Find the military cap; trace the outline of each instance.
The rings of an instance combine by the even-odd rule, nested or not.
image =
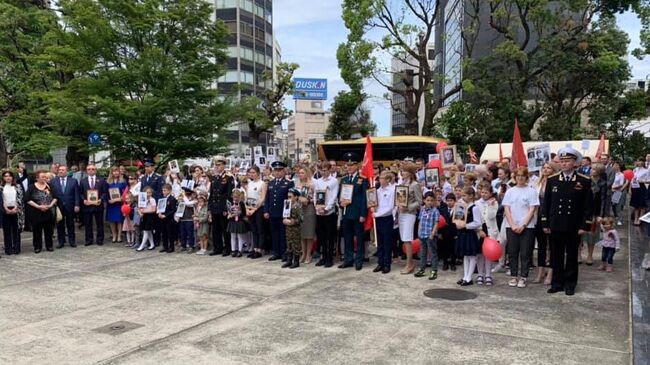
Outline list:
[[[572,147],[568,146],[562,148],[558,151],[558,155],[560,159],[575,159],[577,163],[582,161],[582,157],[581,153]]]
[[[299,197],[301,196],[301,194],[299,190],[295,188],[290,188],[288,191],[288,192],[293,194],[294,196]]]
[[[218,162],[227,163],[227,161],[225,157],[221,155],[218,155],[213,159],[215,163]]]
[[[343,161],[348,164],[353,163],[359,163],[361,160],[358,154],[357,154],[353,152],[348,152],[343,155]]]
[[[155,166],[155,164],[152,159],[148,159],[144,161],[144,166],[148,167]]]
[[[287,167],[287,166],[284,162],[280,161],[274,161],[271,165],[272,168],[275,169],[282,169]]]

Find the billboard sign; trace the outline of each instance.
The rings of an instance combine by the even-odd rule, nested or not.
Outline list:
[[[299,78],[295,78],[294,81],[295,85],[295,89],[293,97],[297,100],[327,100],[327,79]]]

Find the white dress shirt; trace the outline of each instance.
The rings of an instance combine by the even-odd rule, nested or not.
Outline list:
[[[339,184],[337,179],[330,175],[327,179],[322,177],[314,181],[314,194],[313,198],[316,202],[316,191],[326,191],[325,215],[329,215],[334,213],[339,189]]]
[[[396,212],[395,201],[394,203],[395,195],[395,184],[390,184],[385,187],[380,186],[377,190],[377,197],[378,205],[375,209],[374,217],[386,217],[392,215]]]

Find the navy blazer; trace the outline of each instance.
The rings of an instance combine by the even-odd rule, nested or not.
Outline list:
[[[82,203],[86,199],[88,190],[90,190],[89,177],[82,178],[79,188],[79,200],[81,204],[81,209],[86,212],[92,212],[99,211],[103,210],[103,203],[108,202],[107,192],[108,194],[108,186],[105,180],[95,175],[95,190],[98,190],[100,200],[102,201],[102,204],[95,206],[86,206]]]
[[[76,179],[70,177],[66,177],[66,186],[64,192],[61,185],[61,177],[54,177],[50,182],[50,186],[57,191],[57,194],[60,198],[58,204],[59,208],[69,213],[74,213],[74,207],[80,207],[80,198],[79,185]]]
[[[160,175],[156,173],[153,173],[150,179],[147,175],[142,176],[140,180],[141,186],[140,191],[144,192],[146,187],[151,187],[153,191],[152,197],[157,201],[163,197],[162,188],[165,183],[164,178]]]

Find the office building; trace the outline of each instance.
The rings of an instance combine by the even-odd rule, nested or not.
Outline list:
[[[330,112],[324,109],[325,100],[295,100],[295,111],[288,121],[288,156],[290,160],[308,160],[312,161],[315,157],[317,143],[323,142],[325,133],[329,124],[329,120]]]

